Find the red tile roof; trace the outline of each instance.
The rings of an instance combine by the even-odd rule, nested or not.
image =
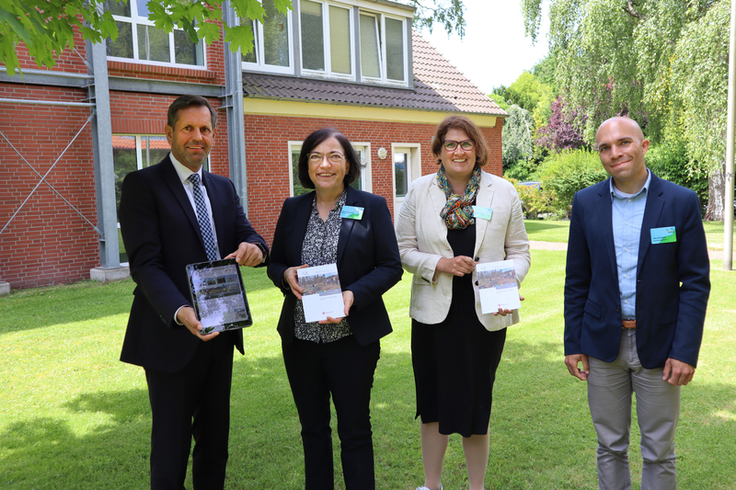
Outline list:
[[[414,89],[396,88],[379,85],[371,85],[301,77],[270,75],[247,72],[243,74],[243,86],[246,97],[277,99],[318,101],[332,103],[378,107],[450,112],[461,112],[485,115],[507,116],[506,112],[474,85],[432,46],[415,31],[413,31],[413,65]]]

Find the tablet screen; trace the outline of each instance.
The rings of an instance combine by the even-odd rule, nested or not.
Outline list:
[[[197,315],[204,328],[201,333],[204,335],[219,331],[231,330],[249,326],[253,324],[239,267],[235,259],[220,260],[191,264],[186,267],[190,285],[192,300]]]

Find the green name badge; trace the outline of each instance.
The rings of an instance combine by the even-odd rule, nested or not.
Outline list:
[[[481,219],[485,220],[490,221],[493,213],[493,210],[490,208],[478,206],[473,206],[473,217],[477,219]]]
[[[650,229],[651,239],[651,245],[666,243],[672,243],[677,241],[676,237],[676,233],[675,226],[668,226],[670,227],[656,228]]]
[[[362,220],[363,215],[364,211],[364,208],[351,206],[343,205],[340,215],[341,218],[345,218],[357,220]]]

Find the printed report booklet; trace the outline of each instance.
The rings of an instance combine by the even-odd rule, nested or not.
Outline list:
[[[503,261],[484,263],[480,263],[476,265],[476,283],[479,288],[479,293],[481,304],[481,309],[483,314],[497,312],[499,308],[512,310],[521,308],[518,287],[513,260],[505,260]]]
[[[326,265],[297,269],[297,273],[299,284],[303,291],[302,298],[306,322],[315,322],[328,319],[326,317],[339,318],[344,317],[344,304],[336,263]]]

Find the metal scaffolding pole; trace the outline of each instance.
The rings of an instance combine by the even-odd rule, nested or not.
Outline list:
[[[736,127],[736,0],[731,0],[730,44],[729,65],[728,100],[727,143],[725,177],[724,243],[724,257],[723,264],[724,270],[732,270],[733,244],[734,202],[734,166]]]
[[[231,51],[229,42],[224,42],[225,77],[226,83],[223,101],[227,115],[229,175],[235,186],[246,214],[248,213],[247,172],[244,135],[244,116],[241,50]],[[224,0],[223,5],[223,12],[228,25],[235,25],[237,20],[235,12],[229,0]]]

